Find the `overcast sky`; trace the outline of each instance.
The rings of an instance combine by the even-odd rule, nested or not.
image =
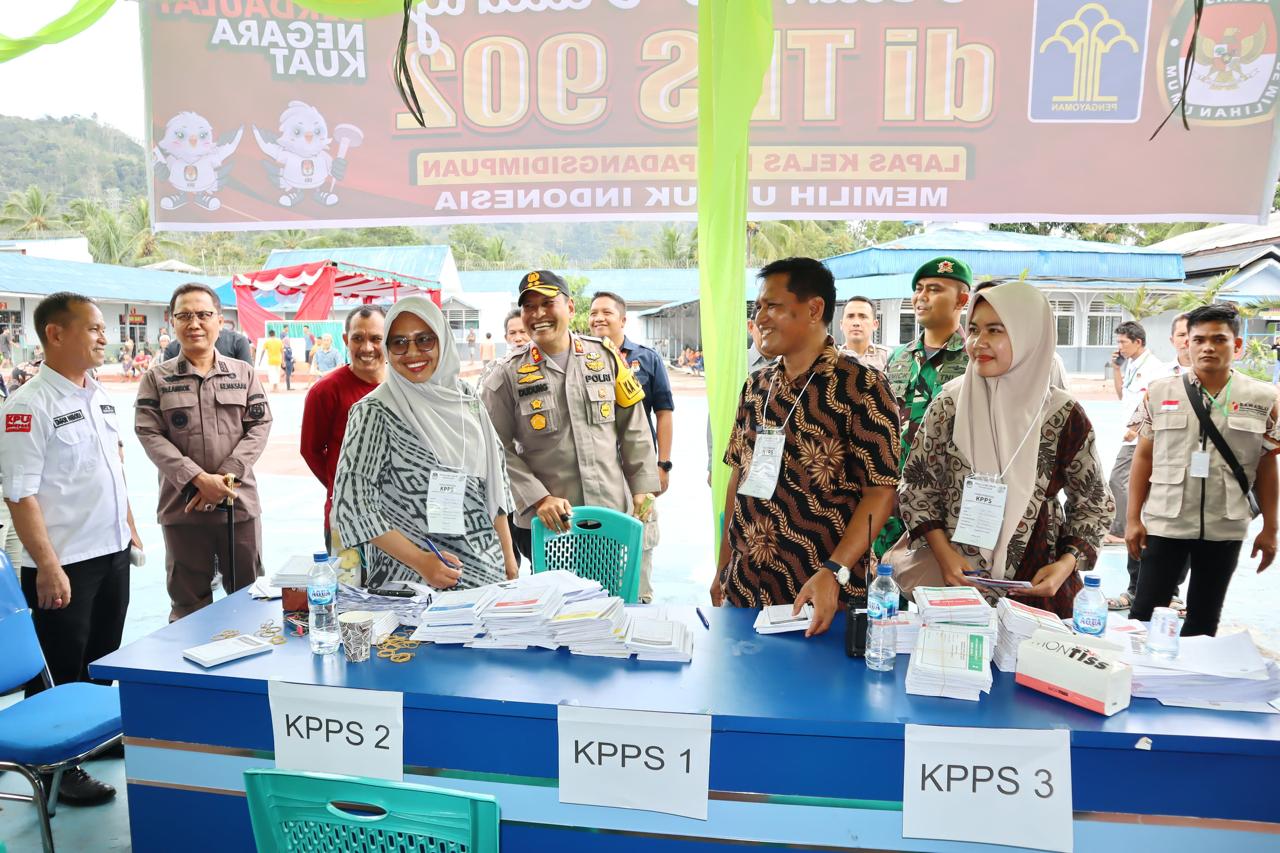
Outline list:
[[[92,115],[143,142],[145,121],[138,3],[120,0],[96,23],[77,36],[58,44],[40,47],[16,59],[0,64],[0,114],[37,118],[45,116]],[[69,0],[0,0],[0,33],[10,37],[28,36],[75,5]]]

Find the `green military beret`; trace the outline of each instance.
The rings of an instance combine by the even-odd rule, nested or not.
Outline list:
[[[943,278],[950,279],[963,283],[967,289],[972,287],[972,273],[970,267],[964,262],[952,257],[943,256],[930,260],[917,269],[912,280],[913,289],[918,281],[924,278]]]

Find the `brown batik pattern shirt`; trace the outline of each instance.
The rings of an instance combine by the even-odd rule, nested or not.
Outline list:
[[[737,471],[739,484],[747,479],[757,434],[763,428],[780,427],[803,391],[787,425],[781,470],[773,497],[767,500],[737,494],[727,532],[731,557],[720,578],[726,600],[735,606],[755,607],[793,602],[805,582],[832,556],[866,487],[897,486],[899,435],[897,405],[885,375],[838,352],[829,336],[826,348],[810,370],[788,383],[780,363],[762,369],[746,380],[724,461]],[[846,596],[854,590],[851,584],[841,594]],[[772,385],[774,395],[765,410]],[[865,555],[859,563],[865,573]]]

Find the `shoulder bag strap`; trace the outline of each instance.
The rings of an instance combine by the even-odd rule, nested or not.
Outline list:
[[[1250,492],[1248,477],[1216,425],[1212,421],[1204,402],[1202,389],[1192,383],[1189,374],[1184,373],[1182,377],[1184,388],[1203,430],[1230,468],[1244,494],[1248,496]]]

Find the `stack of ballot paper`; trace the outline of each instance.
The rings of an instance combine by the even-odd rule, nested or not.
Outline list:
[[[497,586],[487,585],[481,587],[463,590],[450,590],[438,593],[433,601],[422,613],[419,626],[411,638],[443,644],[467,643],[486,634],[478,615],[499,593]]]
[[[1132,691],[1134,696],[1159,699],[1163,702],[1193,702],[1205,700],[1224,702],[1268,702],[1280,697],[1280,667],[1264,659],[1247,632],[1215,637],[1201,636],[1181,638],[1179,655],[1170,661],[1130,649],[1123,655],[1133,668]]]
[[[773,634],[806,630],[813,616],[813,604],[805,604],[797,615],[792,615],[793,605],[789,604],[766,606],[760,610],[754,623],[755,632],[762,634]]]
[[[1054,614],[1007,597],[1000,599],[996,607],[998,630],[994,654],[994,662],[1003,672],[1015,672],[1017,667],[1017,657],[1019,644],[1030,637],[1038,629],[1069,635],[1072,631]]]
[[[991,626],[994,615],[994,611],[975,587],[917,587],[913,594],[925,627],[942,623],[975,626]]]
[[[625,643],[628,649],[635,653],[638,660],[657,661],[668,661],[686,663],[692,661],[693,643],[693,634],[683,622],[646,618],[639,616],[632,616],[625,638]]]
[[[552,636],[550,621],[564,602],[564,594],[556,583],[518,583],[500,588],[497,593],[478,614],[489,636],[473,642],[475,648],[525,648],[532,646],[554,649],[558,647]]]
[[[910,611],[899,611],[893,622],[895,628],[897,653],[909,655],[914,652],[919,633],[922,626],[922,621],[919,613]]]
[[[990,665],[990,639],[984,632],[963,630],[960,626],[932,627],[927,624],[920,631],[909,664],[905,683],[907,694],[935,696],[978,701],[981,693],[990,691],[992,680]]]
[[[624,640],[631,618],[620,597],[612,596],[565,603],[551,621],[552,637],[557,644],[567,646],[572,654],[622,658],[629,657],[631,653]]]

